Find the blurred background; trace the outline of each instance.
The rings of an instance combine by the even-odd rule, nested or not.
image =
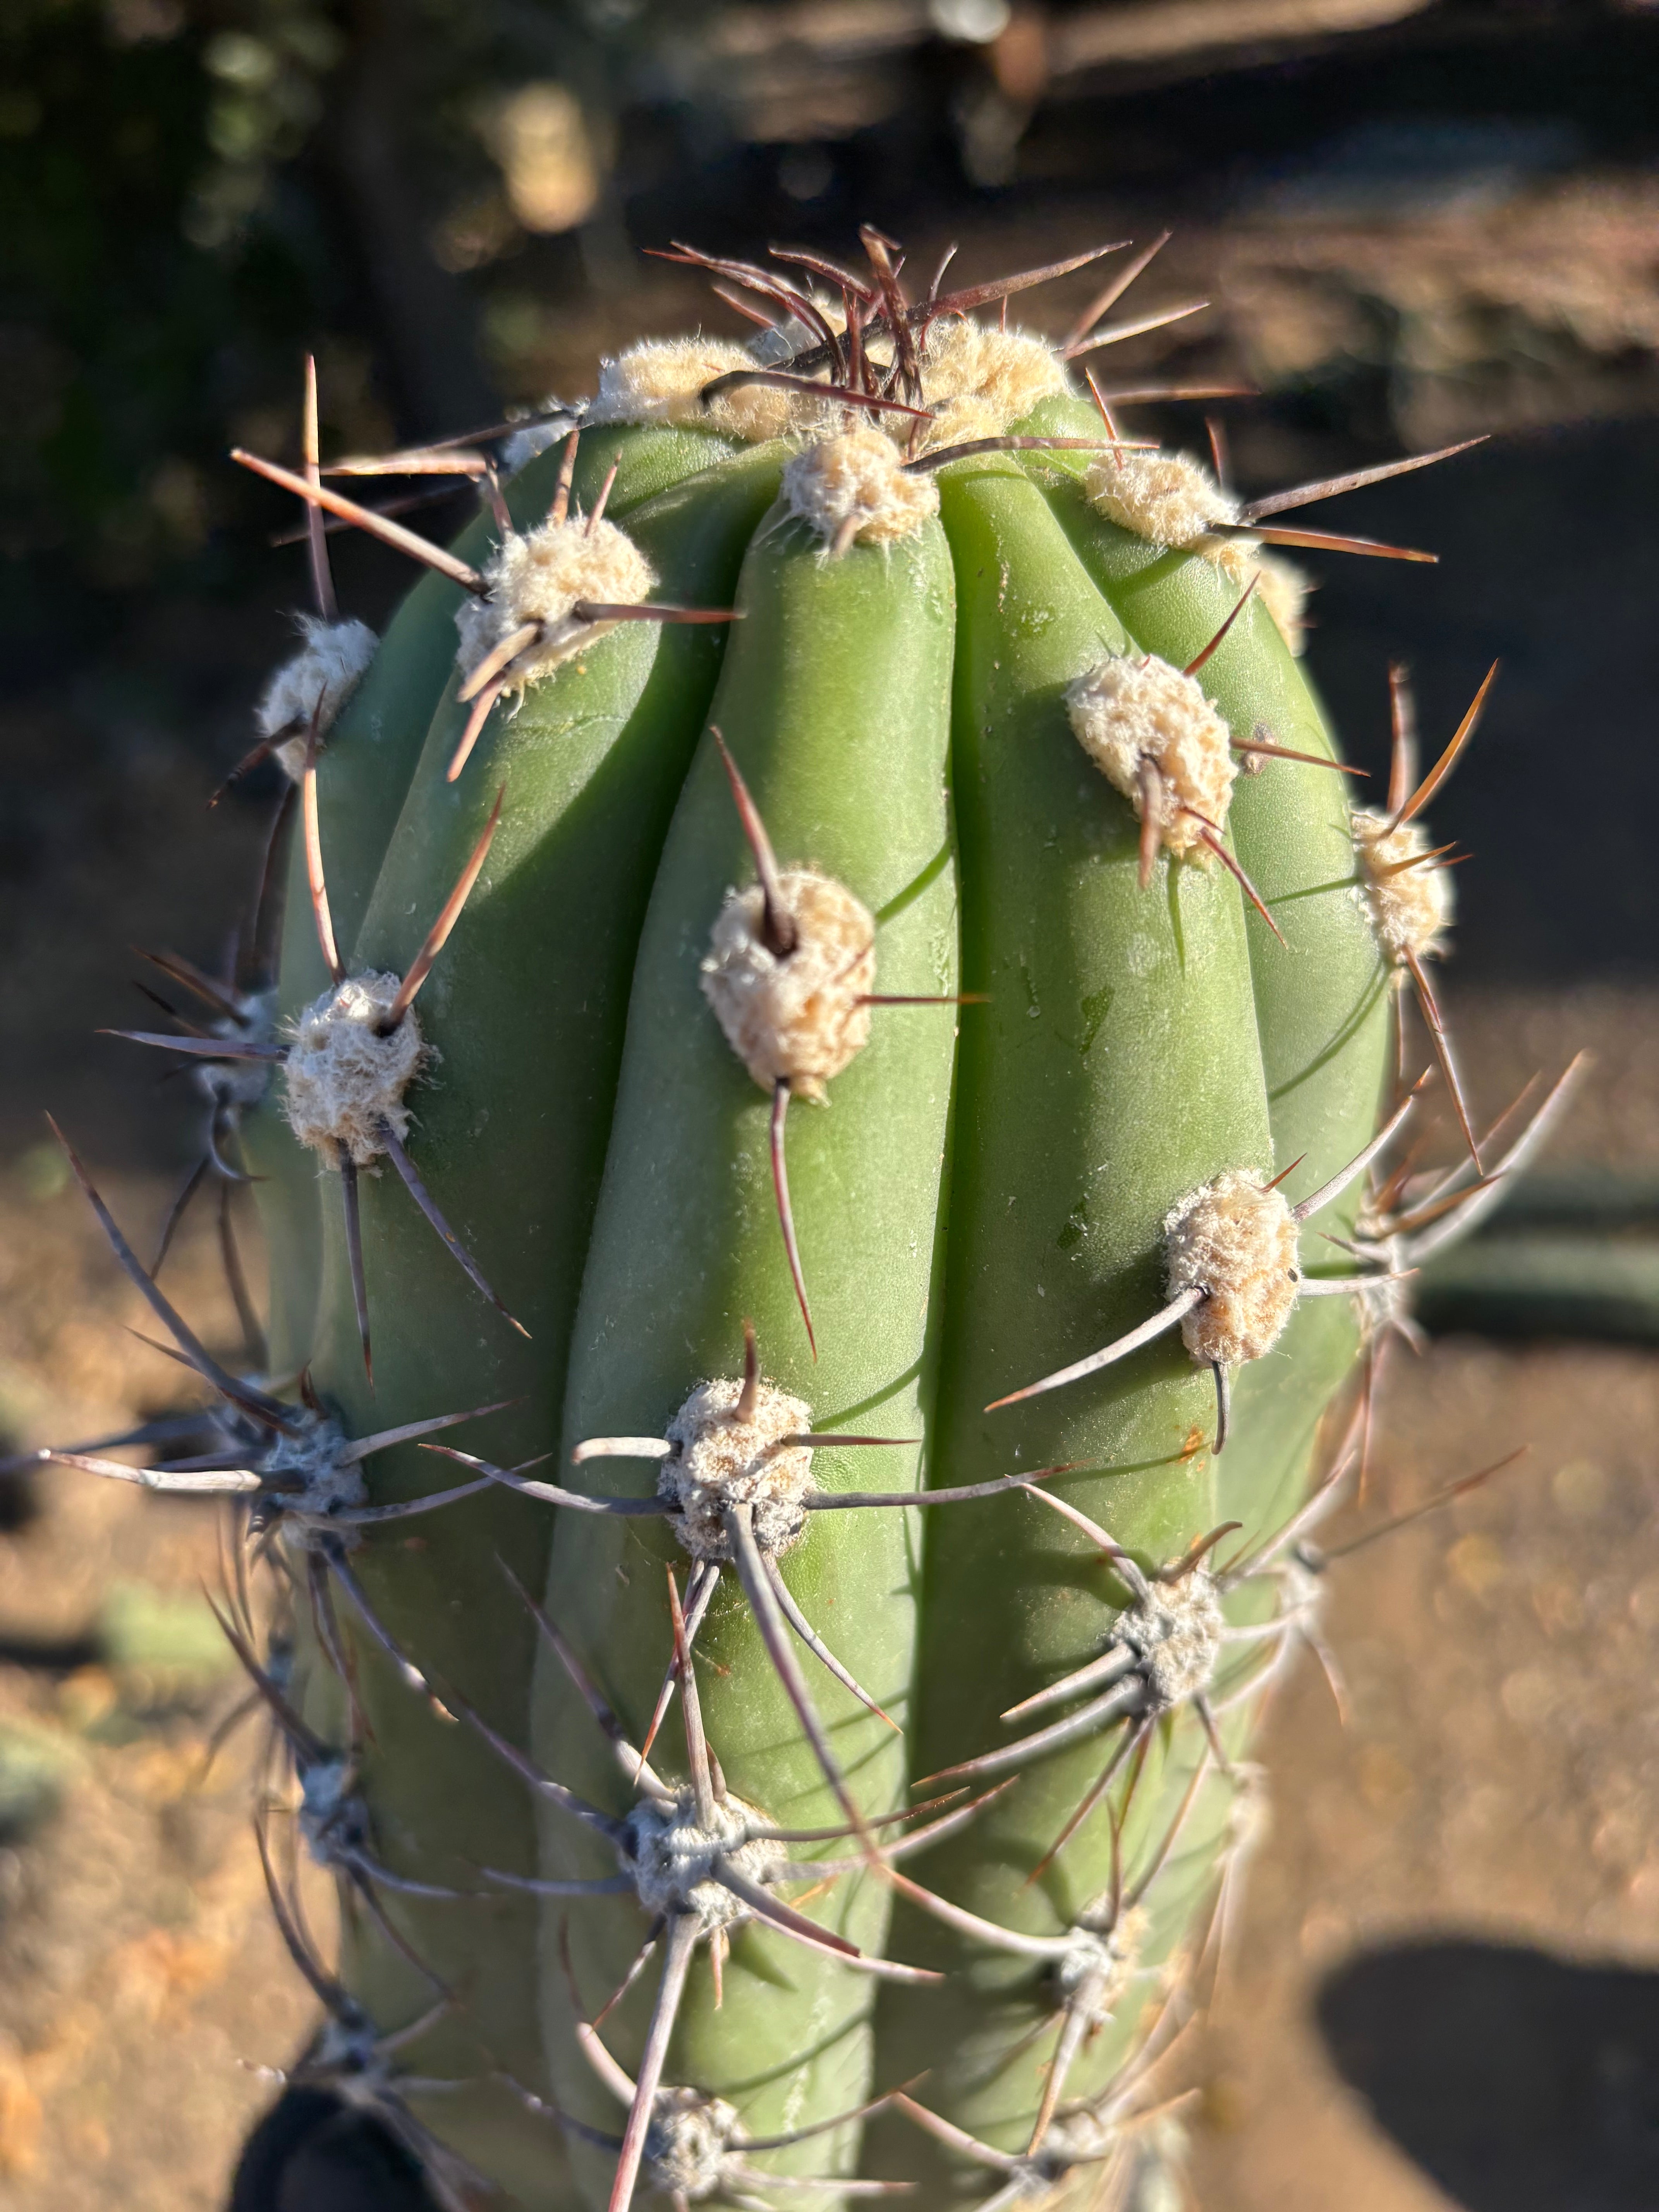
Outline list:
[[[1332,526],[1438,550],[1437,569],[1317,556],[1310,664],[1358,761],[1383,761],[1389,657],[1413,662],[1428,743],[1448,735],[1493,656],[1505,665],[1480,738],[1434,819],[1474,849],[1446,1000],[1482,1115],[1587,1044],[1597,1063],[1534,1189],[1430,1297],[1434,1345],[1389,1372],[1373,1514],[1529,1443],[1511,1474],[1339,1569],[1332,1632],[1351,1690],[1346,1729],[1315,1672],[1297,1676],[1268,1725],[1275,1814],[1213,2020],[1191,2063],[1194,2189],[1206,2212],[1653,2212],[1659,2192],[1659,746],[1651,671],[1659,580],[1659,8],[1632,0],[13,0],[0,25],[0,1455],[178,1409],[179,1376],[129,1332],[137,1318],[40,1118],[58,1113],[145,1250],[191,1157],[195,1113],[98,1029],[138,1014],[130,945],[167,945],[211,967],[246,906],[275,787],[255,774],[204,810],[250,739],[250,706],[306,598],[290,506],[225,461],[234,442],[294,459],[302,352],[319,359],[325,451],[414,441],[592,389],[599,356],[637,334],[744,327],[687,272],[647,255],[676,238],[745,256],[781,241],[845,252],[872,219],[928,265],[954,240],[968,278],[1174,228],[1134,305],[1210,304],[1112,356],[1123,378],[1240,379],[1261,396],[1219,410],[1247,493],[1492,431],[1479,453],[1345,501]],[[0,2204],[11,2212],[213,2212],[313,2009],[270,1934],[246,1820],[246,1739],[206,1755],[236,1692],[199,1590],[217,1572],[211,1515],[61,1471],[0,1474]],[[237,1341],[207,1212],[179,1237],[166,1281],[216,1346]],[[404,580],[390,556],[337,538],[342,605],[376,623]],[[1032,325],[1063,331],[1088,295],[1088,275],[1032,296]],[[1136,426],[1203,452],[1196,411],[1141,410]],[[441,536],[465,519],[467,491],[428,499],[413,520]]]

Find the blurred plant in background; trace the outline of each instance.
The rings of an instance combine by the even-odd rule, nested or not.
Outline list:
[[[260,583],[259,538],[277,505],[220,465],[232,441],[269,451],[291,441],[298,352],[313,348],[322,368],[325,443],[361,447],[459,428],[591,372],[612,336],[697,312],[677,277],[634,251],[696,221],[746,252],[777,227],[830,245],[871,211],[908,234],[1038,214],[1054,236],[1139,198],[1225,240],[1188,254],[1187,276],[1215,291],[1237,366],[1283,391],[1326,392],[1343,428],[1384,438],[1477,368],[1487,419],[1496,397],[1489,365],[1559,385],[1594,354],[1650,363],[1659,330],[1659,289],[1643,242],[1654,218],[1653,186],[1583,184],[1586,161],[1645,148],[1643,10],[1551,0],[12,0],[0,27],[0,374],[12,402],[0,467],[7,512],[0,551],[18,567],[0,617],[15,672],[47,675],[119,626],[146,592],[242,599]],[[1567,245],[1552,204],[1502,224],[1501,209],[1564,178],[1583,203]],[[1425,276],[1415,235],[1437,224],[1435,274]]]
[[[1243,477],[1320,473],[1476,432],[1659,411],[1658,9],[1627,0],[14,0],[0,15],[0,385],[10,403],[0,451],[0,1024],[73,1047],[62,955],[79,898],[161,833],[173,789],[209,789],[246,748],[246,717],[300,586],[290,503],[224,463],[232,443],[294,457],[301,354],[319,358],[326,450],[370,449],[481,424],[511,407],[590,389],[599,358],[627,335],[665,333],[721,308],[648,248],[688,234],[750,255],[783,238],[834,253],[872,216],[925,258],[959,238],[969,262],[1006,265],[1176,226],[1159,266],[1166,299],[1208,298],[1212,309],[1124,350],[1131,378],[1252,381],[1266,393],[1234,457]],[[396,564],[341,543],[344,597],[371,623],[391,601]],[[442,537],[465,509],[453,481],[416,519]],[[264,795],[256,776],[229,810],[246,822]],[[1190,441],[1186,418],[1149,426]]]
[[[567,6],[519,0],[18,0],[0,37],[0,225],[7,241],[2,351],[12,412],[4,446],[5,554],[20,569],[5,618],[32,657],[50,663],[85,616],[85,599],[179,583],[220,591],[240,582],[225,544],[243,526],[242,490],[217,464],[229,438],[280,441],[292,411],[295,355],[308,342],[320,353],[332,435],[356,441],[434,429],[495,411],[495,380],[478,354],[478,304],[462,275],[520,249],[530,233],[565,233],[605,222],[615,93],[661,10],[622,0]]]

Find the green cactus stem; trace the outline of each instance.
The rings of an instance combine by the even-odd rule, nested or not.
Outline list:
[[[101,1446],[57,1456],[160,1487],[229,1491],[276,1577],[274,1626],[242,1579],[223,1621],[292,1784],[287,1820],[343,1899],[339,1960],[317,1959],[272,1850],[272,1903],[326,2020],[295,2080],[331,2081],[379,2113],[451,2206],[495,2187],[528,2211],[842,2202],[914,2183],[925,2205],[1112,2186],[1142,2157],[1158,2056],[1200,1988],[1262,1821],[1244,1749],[1265,1689],[1318,1629],[1325,1567],[1311,1532],[1363,1460],[1378,1356],[1421,1259],[1473,1226],[1555,1122],[1575,1072],[1478,1144],[1422,961],[1443,947],[1447,878],[1419,817],[1471,736],[1492,680],[1420,781],[1401,676],[1387,805],[1362,808],[1297,659],[1300,604],[1279,544],[1420,559],[1278,518],[1436,454],[1244,504],[1195,462],[1132,439],[1077,389],[1072,362],[1189,309],[1103,323],[1143,252],[1060,348],[1005,320],[1010,297],[1096,258],[912,299],[892,244],[866,228],[860,268],[782,254],[773,269],[676,251],[763,303],[760,340],[648,342],[605,364],[596,401],[503,482],[497,441],[322,465],[310,395],[301,471],[239,456],[306,501],[314,595],[301,652],[266,692],[260,730],[296,782],[283,957],[202,1036],[134,1033],[213,1070],[216,1142],[254,1170],[273,1267],[267,1364],[250,1378],[213,1361],[97,1206],[121,1261],[218,1400],[216,1452],[135,1470]],[[1383,1165],[1413,1107],[1389,1066],[1403,976],[1416,989],[1471,1157],[1430,1182]],[[427,567],[374,653],[333,604],[323,514],[397,542]],[[444,551],[331,485],[442,464],[479,482],[481,517]]]

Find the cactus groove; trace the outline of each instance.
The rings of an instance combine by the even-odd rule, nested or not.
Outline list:
[[[1203,1996],[1261,1807],[1243,1749],[1267,1688],[1319,1624],[1314,1525],[1362,1462],[1377,1361],[1417,1256],[1467,1228],[1559,1115],[1572,1073],[1482,1157],[1422,961],[1443,949],[1443,859],[1418,821],[1486,697],[1421,782],[1401,672],[1389,793],[1363,808],[1298,663],[1300,591],[1277,545],[1427,558],[1279,520],[1352,478],[1243,504],[1194,461],[1127,437],[1073,366],[1115,335],[1091,314],[1066,347],[1006,327],[1009,297],[1099,257],[913,301],[891,242],[864,231],[865,268],[679,257],[755,294],[772,326],[757,343],[647,343],[610,362],[576,428],[501,482],[497,442],[477,443],[482,514],[447,553],[363,508],[319,468],[313,383],[300,472],[238,455],[307,503],[314,609],[261,708],[261,741],[294,782],[272,847],[287,921],[232,988],[168,969],[209,999],[212,1030],[137,1039],[191,1054],[210,1108],[207,1173],[253,1172],[271,1270],[268,1344],[246,1376],[210,1358],[98,1206],[118,1256],[217,1396],[220,1449],[187,1465],[56,1456],[153,1486],[229,1492],[264,1581],[237,1572],[226,1620],[290,1787],[259,1819],[273,1905],[325,2018],[290,2079],[335,2086],[380,2116],[451,2208],[504,2195],[530,2212],[700,2203],[832,2205],[909,2183],[925,2206],[1109,2191],[1135,2159],[1163,2050]],[[1381,1164],[1412,1109],[1395,1042],[1408,987],[1465,1125],[1469,1158],[1427,1189]],[[377,647],[333,605],[324,509],[428,564]],[[315,1956],[277,1830],[288,1819],[342,1899],[339,1960]]]

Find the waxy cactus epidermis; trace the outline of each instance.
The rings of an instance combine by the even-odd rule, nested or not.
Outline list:
[[[1085,1384],[1000,1413],[986,1402],[1054,1360],[1104,1342],[1161,1304],[1160,1234],[1170,1202],[1230,1164],[1264,1164],[1271,1152],[1241,898],[1221,868],[1163,864],[1146,893],[1137,886],[1138,823],[1071,741],[1060,700],[1069,680],[1127,641],[1030,480],[1012,462],[950,471],[940,489],[961,586],[955,783],[963,852],[965,981],[991,996],[962,1037],[936,1480],[969,1482],[1018,1464],[1079,1468],[1055,1486],[1149,1562],[1171,1558],[1213,1521],[1212,1382],[1175,1340]],[[923,1774],[1007,1741],[1000,1712],[1098,1650],[1113,1594],[1077,1535],[1023,1498],[941,1518],[927,1533],[917,1758]],[[1040,1763],[972,1829],[921,1863],[921,1879],[989,1920],[1054,1933],[1109,1886],[1109,1835],[1097,1814],[1041,1882],[1027,1881],[1100,1771],[1110,1740],[1092,1739]],[[981,2137],[1012,2150],[1040,2096],[1046,2038],[986,2080],[985,2040],[1024,2009],[1011,2047],[1051,2008],[1030,1967],[931,1929],[913,1910],[900,1920],[909,1955],[963,1970],[996,2025],[957,2041],[964,1997],[953,1982],[951,2022],[928,1991],[883,1996],[894,2029],[878,2044],[883,2073],[902,2047],[932,2067],[927,2100]],[[1098,2088],[1124,2057],[1125,2032],[1099,2036],[1075,2088]],[[1012,1981],[1042,2008],[1010,2004]]]
[[[1272,909],[1281,942],[1248,905],[1246,919],[1274,1158],[1280,1167],[1301,1159],[1292,1194],[1318,1187],[1354,1156],[1372,1127],[1389,1052],[1389,975],[1357,885],[1347,776],[1280,759],[1236,782],[1229,822],[1238,857]],[[1238,1378],[1235,1445],[1224,1460],[1223,1517],[1232,1517],[1241,1499],[1273,1527],[1295,1509],[1318,1415],[1352,1364],[1359,1323],[1348,1301],[1299,1305],[1274,1358],[1253,1364]],[[1095,512],[1078,483],[1087,458],[1060,452],[1030,455],[1027,471],[1042,486],[1081,560],[1138,646],[1181,667],[1204,650],[1236,606],[1239,586],[1211,560],[1148,544]],[[1265,605],[1249,604],[1203,667],[1201,683],[1237,737],[1264,728],[1278,745],[1334,761],[1339,756],[1312,690]],[[1350,1234],[1364,1188],[1360,1182],[1303,1231],[1303,1260],[1312,1272],[1338,1272],[1328,1236]],[[1032,431],[1077,434],[1093,414],[1084,401],[1046,401],[1030,420]],[[1269,1454],[1285,1486],[1277,1497],[1262,1498],[1255,1468],[1261,1453]]]
[[[932,1399],[928,1336],[957,1016],[951,1006],[873,1008],[871,1042],[831,1085],[828,1106],[794,1105],[787,1123],[789,1182],[821,1357],[810,1358],[772,1202],[768,1139],[770,1104],[728,1047],[698,987],[710,926],[727,888],[751,873],[726,774],[705,737],[665,848],[636,966],[616,1121],[573,1346],[564,1439],[652,1430],[703,1376],[741,1372],[744,1318],[753,1318],[768,1377],[808,1401],[819,1427],[918,1438]],[[750,548],[711,721],[721,730],[784,863],[809,859],[854,892],[876,917],[877,990],[931,995],[956,990],[956,878],[947,799],[954,599],[950,557],[937,523],[892,548],[858,547],[832,563],[805,527],[775,510]],[[751,2132],[780,2132],[849,2109],[866,2094],[871,1982],[764,1931],[738,1940],[717,2014],[699,1966],[670,2078],[741,2098]],[[917,1536],[902,1511],[819,1514],[781,1565],[804,1612],[868,1692],[902,1721],[913,1671]],[[568,1515],[556,1537],[548,1607],[583,1652],[593,1655],[626,1722],[642,1731],[663,1674],[664,1560],[684,1576],[685,1555],[637,1521],[594,1522]],[[842,1821],[726,1571],[699,1653],[706,1723],[731,1788],[790,1827]],[[811,1689],[864,1809],[883,1814],[905,1803],[902,1743],[802,1653]],[[616,1796],[615,1767],[555,1662],[544,1664],[536,1747],[544,1767],[604,1803]],[[626,1972],[644,1932],[638,1907],[620,1899],[572,1916],[570,1948],[580,1991],[596,2009]],[[919,1450],[910,1443],[815,1455],[813,1479],[826,1488],[908,1490],[918,1482]],[[599,2126],[617,2119],[558,2023],[556,1981],[549,1987],[550,2058],[559,2100]],[[865,1948],[881,1948],[887,1898],[868,1881],[841,1884],[814,1911]],[[568,1818],[548,1814],[544,1863],[560,1875],[607,1870]],[[647,1984],[606,2030],[631,2066],[652,1991]],[[828,2172],[856,2151],[853,2136],[800,2146],[796,2171]],[[574,2155],[602,2193],[598,2160]]]
[[[505,778],[512,797],[490,860],[428,984],[422,1011],[440,1060],[416,1095],[411,1150],[435,1198],[532,1335],[525,1341],[483,1305],[395,1179],[383,1171],[361,1182],[363,1241],[378,1379],[371,1394],[363,1374],[343,1246],[337,1182],[276,1129],[265,1154],[320,1224],[321,1310],[308,1343],[316,1386],[362,1430],[507,1397],[523,1401],[464,1438],[508,1462],[532,1455],[557,1419],[562,1360],[600,1172],[633,955],[652,869],[719,661],[718,630],[629,625],[529,692],[517,717],[498,709],[489,744],[457,787],[444,781],[464,711],[454,705],[453,595],[427,612],[447,631],[447,675],[347,963],[406,963],[430,918],[431,886],[454,877]],[[545,1517],[505,1493],[455,1513],[435,1545],[365,1547],[353,1562],[393,1635],[504,1729],[525,1738],[535,1631],[503,1583],[498,1554],[538,1585],[548,1535]],[[434,1716],[359,1635],[370,1741],[364,1781],[388,1863],[426,1879],[476,1890],[479,1865],[532,1870],[532,1813],[521,1786],[471,1733]],[[489,2021],[459,2012],[422,2045],[423,2069],[485,2075],[495,2065],[540,2081],[533,1902],[504,1894],[477,1903],[398,1901],[416,1950],[448,1986],[488,1985]],[[671,592],[729,600],[744,543],[774,492],[781,454],[747,453],[700,500],[665,491],[631,523]],[[446,2133],[532,2203],[556,2202],[556,2140],[501,2089],[485,2087],[431,2114]],[[431,1990],[370,1924],[355,1929],[353,1987],[375,2017],[404,2018]],[[379,1462],[376,1497],[414,1496],[453,1477],[453,1468],[410,1449]],[[319,811],[331,902],[344,875],[336,851],[367,858],[324,791]],[[558,455],[534,463],[517,510],[529,519],[545,507]],[[337,728],[323,762],[344,785],[343,758],[375,743],[357,724]],[[287,934],[316,942],[303,890]]]
[[[929,1439],[926,1479],[936,1486],[1066,1461],[1060,1489],[1154,1566],[1228,1511],[1258,1536],[1283,1518],[1352,1334],[1340,1301],[1324,1301],[1240,1387],[1236,1439],[1219,1472],[1207,1453],[1213,1388],[1173,1338],[1075,1389],[994,1415],[985,1401],[1109,1338],[1160,1304],[1159,1231],[1168,1208],[1220,1170],[1287,1164],[1307,1121],[1310,1188],[1369,1136],[1381,1068],[1381,964],[1334,890],[1340,974],[1310,923],[1295,987],[1277,992],[1274,942],[1218,866],[1167,862],[1139,890],[1134,814],[1082,756],[1065,720],[1064,688],[1107,653],[1159,644],[1177,664],[1209,641],[1234,595],[1189,639],[1119,620],[1076,522],[1013,461],[986,459],[943,471],[943,531],[833,561],[775,516],[749,544],[739,623],[714,708],[785,864],[830,868],[878,917],[878,990],[946,995],[954,988],[957,883],[947,785],[963,807],[962,927],[968,986],[958,1104],[951,1115],[952,1012],[875,1008],[872,1044],[787,1130],[795,1217],[823,1357],[809,1361],[772,1205],[764,1100],[724,1043],[696,977],[723,890],[749,876],[728,790],[706,737],[657,860],[720,652],[714,634],[624,628],[495,713],[459,786],[444,780],[464,714],[447,678],[425,744],[390,841],[348,963],[401,967],[507,777],[501,838],[422,1000],[437,1064],[416,1094],[412,1151],[434,1195],[532,1336],[527,1348],[482,1304],[391,1177],[364,1179],[364,1234],[380,1388],[367,1395],[329,1178],[319,1212],[327,1284],[315,1379],[357,1428],[526,1391],[526,1405],[464,1439],[504,1462],[591,1433],[659,1429],[698,1380],[741,1370],[743,1317],[757,1321],[767,1373],[810,1401],[817,1423]],[[1082,1540],[1027,1498],[918,1514],[818,1515],[783,1570],[809,1619],[908,1732],[903,1747],[803,1656],[811,1692],[866,1810],[900,1803],[902,1781],[1006,1741],[1000,1711],[1096,1651],[1121,1599]],[[862,1979],[752,1929],[738,1940],[719,2013],[700,1962],[665,2079],[738,2092],[752,2130],[830,2114],[933,2061],[928,2100],[998,2145],[1023,2149],[1054,2033],[1045,1977],[902,1909],[891,1952],[958,1969],[947,1993],[882,1989]],[[422,1958],[476,1997],[422,2048],[422,2071],[541,2073],[536,2009],[556,2094],[597,2128],[618,2126],[575,2053],[559,1930],[568,1920],[580,2002],[602,2004],[639,1946],[645,1921],[627,1898],[543,1906],[538,1967],[525,1903],[396,1904]],[[502,1592],[496,1550],[532,1574],[550,1516],[507,1498],[419,1523],[421,1549],[374,1538],[354,1565],[400,1643],[523,1742],[533,1638]],[[478,1863],[527,1868],[530,1814],[519,1784],[466,1729],[436,1718],[356,1634],[372,1728],[363,1783],[387,1863],[458,1887]],[[1038,1762],[975,1828],[915,1866],[927,1883],[1001,1924],[1054,1932],[1108,1888],[1114,1852],[1101,1809],[1037,1882],[1026,1882],[1117,1741],[1113,1735]],[[554,1543],[550,1607],[638,1740],[668,1659],[663,1538],[653,1523],[565,1518]],[[690,433],[634,431],[613,496],[676,599],[723,604],[780,457],[753,449],[631,506],[622,487],[709,453]],[[791,1824],[840,1818],[726,1571],[699,1651],[712,1741],[734,1790]],[[1237,796],[1267,825],[1250,870],[1291,909],[1322,867],[1343,821],[1336,777],[1276,761]],[[1230,722],[1316,751],[1316,716],[1277,636],[1251,608],[1205,675]],[[547,2132],[488,2087],[442,2100],[426,2117],[532,2206],[569,2203]],[[585,1707],[541,1654],[534,1743],[546,1771],[622,1808]],[[1144,1862],[1204,1753],[1190,1710],[1162,1724],[1123,1840]],[[1229,1796],[1212,1784],[1148,1902],[1147,1963],[1174,1945]],[[352,1980],[378,2016],[408,2018],[428,1992],[407,1961],[360,1924]],[[819,1456],[820,1485],[902,1491],[919,1474],[915,1448]],[[888,1896],[871,1875],[847,1879],[809,1908],[878,1948]],[[1098,2089],[1130,2048],[1138,1990],[1074,2072],[1070,2094]],[[324,854],[350,852],[329,796],[362,737],[343,716],[324,757]],[[881,2169],[937,2172],[933,2148],[887,2122],[864,2154]],[[450,1478],[410,1452],[375,1464],[376,1497],[410,1495]],[[541,1858],[549,1874],[611,1872],[549,1813]],[[853,2129],[776,2160],[820,2173],[859,2154]],[[605,2033],[634,2061],[652,1971]],[[557,457],[542,456],[520,481],[526,520],[544,507]],[[1164,574],[1212,592],[1201,556],[1156,554]],[[580,2148],[585,2196],[604,2201],[605,2160]],[[607,1129],[610,1162],[591,1249],[587,1226]],[[566,1334],[586,1265],[564,1414]],[[604,433],[581,455],[591,496],[607,441]],[[627,1019],[628,968],[654,872]],[[1245,1417],[1257,1390],[1273,1401],[1272,1425]]]

